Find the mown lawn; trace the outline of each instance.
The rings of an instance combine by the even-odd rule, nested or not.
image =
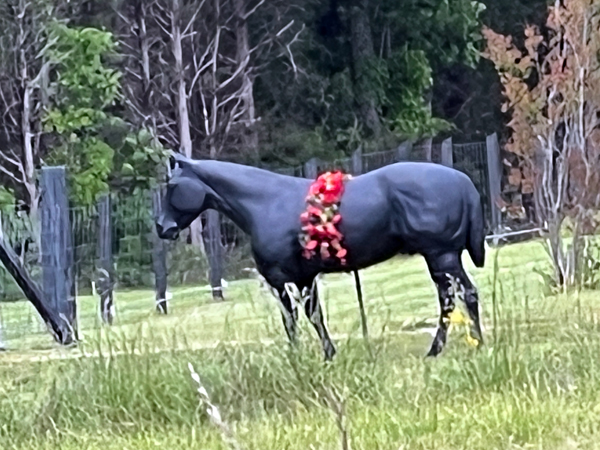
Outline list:
[[[118,321],[110,330],[98,326],[95,299],[81,298],[79,304],[83,342],[79,349],[58,349],[31,321],[27,303],[5,304],[1,306],[9,350],[0,356],[0,449],[231,449],[220,430],[209,421],[187,366],[191,361],[241,449],[341,449],[345,428],[349,449],[585,449],[600,448],[600,363],[599,293],[593,292],[556,296],[548,294],[536,270],[548,268],[542,245],[534,242],[489,251],[485,270],[466,264],[480,289],[487,342],[481,352],[467,346],[461,329],[452,331],[448,347],[439,359],[424,360],[432,336],[421,330],[434,326],[438,312],[434,289],[421,258],[396,259],[362,273],[371,338],[368,348],[362,340],[352,277],[348,275],[326,276],[321,285],[330,329],[337,338],[338,354],[333,364],[323,364],[319,342],[305,317],[301,317],[302,341],[296,352],[287,346],[276,302],[253,281],[231,283],[226,293],[228,302],[215,304],[203,288],[174,288],[170,316],[162,317],[153,314],[153,292],[117,292]]]

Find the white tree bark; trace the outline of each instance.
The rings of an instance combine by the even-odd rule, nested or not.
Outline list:
[[[183,36],[181,24],[181,7],[180,0],[172,0],[171,25],[172,49],[175,64],[175,72],[177,79],[177,107],[180,150],[186,157],[191,158],[193,153],[191,136],[186,79],[183,61],[183,53],[182,46]],[[205,253],[204,243],[202,235],[202,225],[201,218],[199,217],[190,225],[190,237],[192,244],[202,249],[202,253]]]
[[[251,77],[251,66],[248,69],[242,72],[242,86],[241,90],[242,106],[244,113],[241,118],[245,129],[243,131],[243,144],[254,157],[258,157],[258,134],[255,128],[256,116],[253,89],[253,81]],[[242,64],[250,59],[250,45],[248,27],[246,13],[246,0],[235,0],[235,7],[237,18],[236,36],[237,44],[237,60],[238,64]]]

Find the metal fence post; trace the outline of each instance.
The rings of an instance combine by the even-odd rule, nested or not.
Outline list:
[[[152,255],[153,269],[155,277],[156,303],[156,309],[159,314],[168,314],[168,305],[166,296],[167,286],[167,252],[166,243],[159,238],[155,227],[153,227],[152,234],[153,248]],[[152,195],[152,206],[154,223],[158,218],[162,209],[162,202],[163,192],[161,188],[156,188]]]
[[[422,146],[423,148],[423,156],[425,161],[430,162],[432,161],[432,147],[433,139],[431,138],[426,138],[423,142]]]
[[[4,351],[6,350],[6,346],[4,338],[3,323],[2,309],[0,305],[0,352]]]
[[[450,137],[442,142],[441,151],[441,164],[451,168],[453,167],[453,147],[452,138]]]
[[[363,172],[363,155],[362,146],[359,146],[358,149],[353,152],[351,160],[352,162],[352,175],[357,176],[362,174]]]
[[[110,325],[113,323],[115,314],[114,309],[113,284],[114,277],[113,258],[112,250],[113,246],[112,235],[112,204],[110,195],[105,195],[98,201],[98,224],[99,232],[98,255],[99,263],[97,279],[98,288],[100,296],[100,314],[103,322]]]
[[[206,217],[207,221],[205,231],[205,245],[207,249],[210,269],[210,281],[213,299],[220,300],[224,299],[222,286],[223,270],[224,263],[223,258],[223,251],[221,231],[221,222],[219,212],[215,210],[210,209],[206,211]]]
[[[396,155],[397,161],[406,161],[410,159],[410,157],[412,149],[412,142],[407,140],[402,143],[397,147],[396,151]]]
[[[72,238],[72,230],[70,225],[69,206],[65,167],[42,167],[41,188],[42,195],[41,212],[42,228],[41,241],[44,297],[74,332],[74,335],[77,339],[77,320],[74,261]]]
[[[318,175],[318,158],[312,158],[304,164],[304,177],[307,178],[312,179],[316,179]]]
[[[501,170],[500,149],[497,134],[495,133],[486,137],[488,176],[489,174],[490,205],[492,229],[494,233],[498,232],[501,225],[501,212],[496,202],[500,199],[501,193]]]

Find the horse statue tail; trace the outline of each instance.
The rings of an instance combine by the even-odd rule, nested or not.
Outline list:
[[[476,267],[481,268],[484,266],[485,260],[485,238],[484,221],[482,207],[478,198],[478,201],[471,201],[469,208],[469,229],[466,246],[472,260]]]

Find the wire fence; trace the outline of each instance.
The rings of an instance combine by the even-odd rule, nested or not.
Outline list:
[[[112,251],[117,277],[117,287],[124,288],[152,287],[154,282],[152,253],[154,225],[151,192],[139,191],[129,195],[112,195]],[[93,206],[85,208],[72,208],[70,212],[77,294],[84,295],[92,293],[99,266],[99,221],[98,208]],[[208,279],[209,266],[205,256],[197,246],[188,245],[184,236],[177,242],[168,244],[169,284],[206,283]],[[40,252],[36,245],[36,224],[31,222],[28,217],[15,214],[5,214],[2,221],[5,238],[20,256],[35,280],[40,280]],[[224,251],[224,277],[229,280],[247,276],[246,268],[253,267],[249,240],[240,229],[227,218],[221,217],[221,238]],[[485,143],[453,145],[454,167],[470,176],[481,195],[486,218],[490,217],[489,184]],[[415,161],[425,160],[429,151],[432,162],[441,162],[441,144],[429,146],[415,146],[406,158],[397,149],[359,155],[363,173],[369,172],[404,159]],[[0,302],[22,299],[21,292],[0,264]],[[352,173],[356,162],[350,157],[317,163],[318,172],[334,169]],[[276,172],[293,176],[307,176],[307,166],[297,166],[284,168],[272,168]]]
[[[491,207],[491,198],[488,167],[486,142],[481,143],[459,144],[453,145],[454,168],[465,173],[470,177],[480,194],[487,229],[491,230],[491,218],[492,214]]]

